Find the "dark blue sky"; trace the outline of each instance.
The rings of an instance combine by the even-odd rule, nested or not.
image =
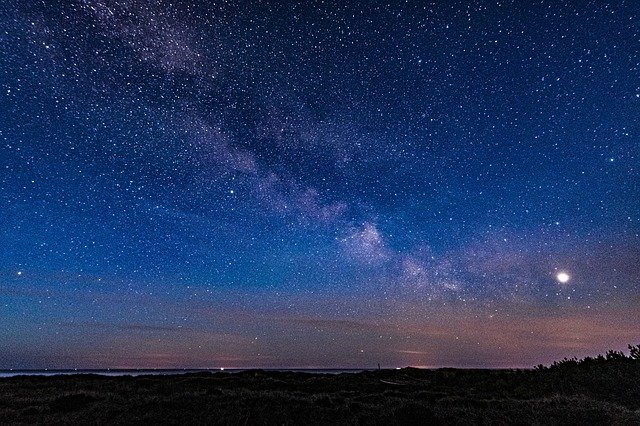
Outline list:
[[[565,1],[337,2],[77,0],[44,2],[11,0],[0,6],[0,319],[0,368],[91,367],[273,367],[462,366],[528,366],[562,357],[620,349],[640,338],[640,169],[640,5],[627,1],[599,2]]]

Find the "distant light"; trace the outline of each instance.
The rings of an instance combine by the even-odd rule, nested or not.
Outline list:
[[[224,368],[222,367],[219,369],[222,371],[224,371]]]
[[[561,283],[566,283],[570,280],[570,276],[568,273],[564,272],[560,272],[556,275],[556,279]]]

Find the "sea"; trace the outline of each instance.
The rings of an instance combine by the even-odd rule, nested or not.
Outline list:
[[[202,373],[236,373],[257,370],[269,372],[292,372],[318,374],[329,374],[356,373],[366,371],[371,371],[374,369],[260,369],[219,368],[215,369],[64,369],[26,370],[0,370],[0,378],[5,378],[21,376],[56,376],[79,375],[93,375],[119,377],[120,376],[149,376],[178,375]]]

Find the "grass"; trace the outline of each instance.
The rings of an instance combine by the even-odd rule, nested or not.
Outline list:
[[[540,366],[532,370],[475,370],[453,369],[423,370],[416,369],[386,370],[330,375],[252,370],[238,373],[203,373],[169,376],[110,377],[88,375],[43,377],[29,376],[0,379],[0,424],[31,424],[35,423],[72,424],[132,424],[137,423],[184,424],[443,424],[640,424],[640,362],[637,349],[631,356],[609,352],[606,357],[564,360],[547,367]]]

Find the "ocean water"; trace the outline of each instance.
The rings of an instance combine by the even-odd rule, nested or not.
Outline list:
[[[4,378],[20,376],[49,376],[72,375],[90,375],[111,376],[115,377],[122,376],[168,375],[176,375],[198,373],[236,373],[255,369],[227,369],[219,368],[217,369],[72,369],[58,370],[54,369],[36,370],[0,370],[0,378]],[[298,372],[318,374],[328,374],[355,373],[371,370],[365,369],[259,369],[263,371],[286,372]]]

